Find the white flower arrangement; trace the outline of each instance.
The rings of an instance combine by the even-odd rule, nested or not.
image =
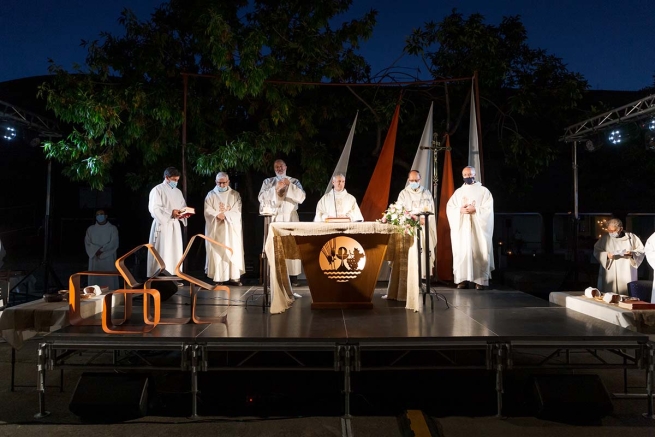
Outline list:
[[[413,236],[417,235],[417,231],[420,226],[420,222],[419,217],[404,208],[402,204],[397,203],[395,204],[390,204],[388,209],[382,214],[382,218],[378,219],[377,222],[391,225],[395,227],[397,232]]]

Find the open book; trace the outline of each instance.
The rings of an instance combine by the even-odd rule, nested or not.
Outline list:
[[[346,217],[342,216],[343,217],[327,217],[325,220],[326,223],[344,223],[351,222],[351,221],[350,217]]]
[[[195,209],[191,207],[185,207],[180,210],[180,217],[178,218],[182,219],[190,217],[190,216],[195,214]]]

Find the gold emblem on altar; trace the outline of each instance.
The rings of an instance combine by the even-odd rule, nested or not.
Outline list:
[[[355,240],[349,237],[339,236],[330,240],[322,247],[319,259],[320,266],[324,274],[329,278],[339,282],[347,282],[358,277],[364,268],[366,261],[366,256],[362,246]]]

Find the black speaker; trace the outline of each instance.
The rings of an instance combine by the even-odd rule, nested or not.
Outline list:
[[[603,417],[612,413],[613,407],[610,396],[599,376],[595,374],[563,375],[539,375],[534,377],[534,389],[537,405],[537,417],[545,419],[586,420]]]
[[[141,417],[147,415],[148,395],[148,376],[140,374],[91,373],[84,372],[78,381],[68,409],[74,414],[83,418],[106,421],[123,420]]]

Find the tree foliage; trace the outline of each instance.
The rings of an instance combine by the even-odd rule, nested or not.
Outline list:
[[[154,11],[149,20],[141,21],[127,9],[122,14],[119,22],[126,28],[124,37],[103,33],[98,41],[84,42],[89,52],[85,63],[72,74],[52,63],[51,70],[56,76],[54,82],[43,84],[39,92],[59,118],[72,126],[72,133],[64,140],[46,145],[46,154],[66,165],[65,172],[75,180],[87,181],[95,188],[102,188],[110,179],[110,171],[117,164],[133,165],[134,173],[126,177],[136,186],[145,179],[137,170],[140,166],[162,168],[180,162],[184,101],[182,72],[212,77],[189,76],[187,103],[187,161],[198,175],[212,174],[221,169],[270,171],[272,162],[279,154],[299,154],[305,172],[304,181],[311,186],[325,164],[325,151],[315,138],[322,122],[338,116],[343,105],[336,105],[335,97],[317,98],[317,89],[309,85],[282,85],[265,82],[271,80],[316,82],[321,81],[360,81],[369,75],[369,66],[356,51],[360,42],[370,36],[375,22],[376,12],[372,10],[362,17],[334,26],[335,19],[348,10],[353,0],[236,0],[220,2],[205,0],[171,0]]]
[[[479,85],[483,115],[483,140],[487,143],[497,143],[507,166],[514,168],[525,178],[535,177],[553,161],[558,149],[557,138],[563,127],[570,123],[572,111],[583,96],[587,83],[580,74],[569,71],[561,59],[541,49],[532,48],[528,45],[526,29],[518,16],[504,17],[497,26],[485,23],[483,15],[473,14],[466,18],[454,9],[451,14],[438,23],[431,21],[414,31],[407,40],[406,50],[411,54],[421,57],[434,78],[454,78],[471,76],[476,70],[479,75]],[[451,86],[452,92],[462,97],[470,88],[470,82],[463,86]],[[485,148],[485,159],[494,153],[494,149]]]

